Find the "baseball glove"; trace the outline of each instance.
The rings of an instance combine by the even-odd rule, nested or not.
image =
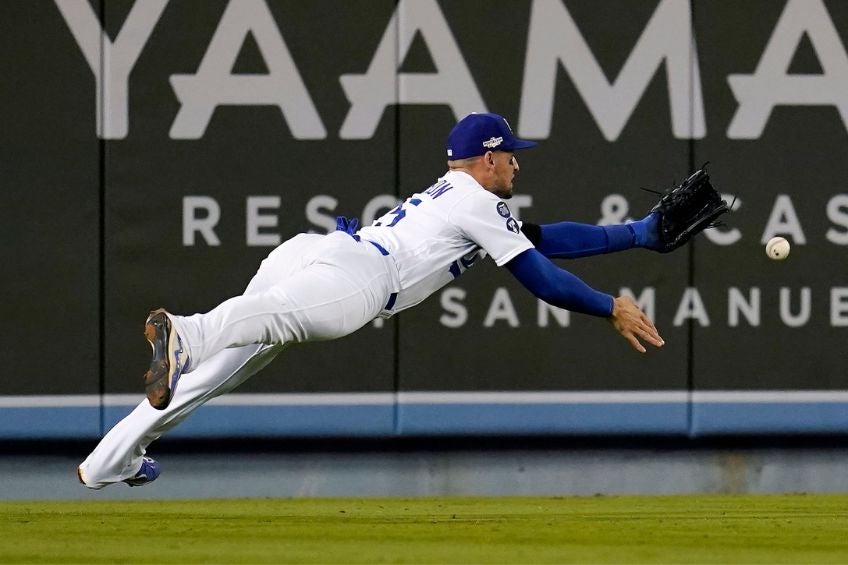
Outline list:
[[[706,163],[702,168],[693,173],[680,184],[662,195],[658,203],[651,209],[651,213],[658,212],[659,216],[658,229],[658,242],[655,248],[658,252],[667,253],[687,243],[691,238],[705,229],[716,225],[715,220],[721,215],[729,211],[728,205],[710,183],[710,178],[705,169]]]

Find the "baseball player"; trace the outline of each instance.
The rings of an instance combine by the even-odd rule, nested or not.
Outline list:
[[[182,316],[160,310],[152,311],[145,324],[145,336],[153,348],[152,362],[145,376],[147,399],[111,429],[78,469],[79,481],[93,489],[121,481],[133,486],[147,484],[159,476],[159,464],[145,455],[148,445],[210,399],[230,391],[269,363],[277,354],[290,344],[339,338],[352,333],[378,317],[387,318],[424,300],[487,256],[510,271],[533,295],[557,307],[606,319],[638,351],[645,352],[644,342],[659,347],[664,344],[654,325],[629,296],[614,297],[594,289],[569,272],[556,266],[550,259],[593,255],[638,247],[657,248],[657,213],[630,224],[602,226],[564,222],[540,226],[515,220],[507,204],[519,166],[515,151],[533,147],[537,143],[516,138],[506,120],[497,114],[474,113],[457,122],[447,138],[448,171],[433,184],[410,197],[368,226],[357,230],[357,221],[339,218],[337,231],[327,234],[299,234],[270,252],[242,295],[225,301],[208,313]]]

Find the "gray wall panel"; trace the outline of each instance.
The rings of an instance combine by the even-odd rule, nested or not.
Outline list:
[[[620,255],[559,262],[596,288],[617,295],[623,286],[640,294],[645,287],[656,288],[658,324],[669,345],[642,358],[601,319],[572,314],[568,327],[561,327],[551,317],[543,328],[535,299],[503,269],[496,269],[491,261],[474,268],[447,289],[462,288],[466,294],[461,302],[469,318],[460,328],[441,322],[442,317],[456,318],[441,305],[442,292],[414,311],[401,314],[401,390],[570,390],[669,389],[686,388],[687,327],[673,328],[666,297],[686,285],[687,261],[686,253],[660,257],[640,250]],[[514,184],[517,197],[530,195],[533,205],[520,210],[521,218],[538,223],[566,220],[594,223],[601,219],[604,198],[618,193],[629,200],[633,217],[642,218],[655,198],[640,191],[638,186],[665,187],[671,175],[687,173],[688,143],[671,136],[665,72],[654,74],[632,116],[614,144],[606,140],[567,72],[561,66],[557,74],[549,138],[540,140],[540,147],[517,153],[521,169]],[[537,87],[522,80],[528,49],[528,27],[531,16],[531,3],[504,3],[489,10],[489,3],[442,4],[450,26],[489,111],[505,114],[518,134],[522,132],[519,107],[523,92]],[[401,184],[410,192],[424,187],[445,170],[444,140],[456,117],[443,107],[404,107],[401,112],[400,153]],[[657,3],[651,2],[625,4],[632,18],[611,20],[585,2],[568,2],[568,9],[609,81],[616,77]],[[485,320],[500,289],[507,289],[519,326],[513,328],[505,318],[486,328]],[[491,50],[492,37],[499,37],[496,55]],[[500,15],[510,12],[508,25]],[[555,41],[544,35],[535,41]],[[610,10],[624,6],[611,2]],[[406,186],[416,179],[418,186]]]
[[[5,270],[0,285],[4,319],[0,333],[0,361],[7,376],[0,381],[0,394],[69,394],[96,393],[99,389],[99,263],[100,259],[99,168],[99,143],[95,135],[95,92],[93,75],[54,4],[46,1],[14,1],[0,3],[0,43],[4,55],[0,59],[2,125],[0,129],[0,169],[2,176],[2,237],[0,241],[0,262]]]
[[[247,239],[247,206],[251,197],[279,197],[280,207],[260,210],[278,225],[259,228],[260,234],[278,234],[282,241],[302,231],[326,229],[310,222],[306,211],[311,199],[322,194],[337,199],[336,213],[357,217],[375,194],[394,194],[394,122],[390,113],[370,139],[359,142],[340,141],[339,132],[347,105],[338,77],[343,73],[365,69],[388,20],[392,4],[359,3],[329,1],[317,3],[269,2],[272,19],[253,19],[278,29],[320,119],[325,138],[302,140],[277,106],[218,106],[200,139],[172,139],[174,124],[181,109],[169,79],[173,74],[197,74],[217,30],[233,20],[225,11],[225,3],[171,3],[164,12],[132,75],[131,128],[127,139],[110,141],[107,164],[109,215],[107,390],[111,392],[135,392],[149,353],[139,330],[149,309],[163,305],[177,313],[205,312],[231,296],[240,294],[273,244],[251,245]],[[384,328],[372,328],[328,346],[313,345],[291,348],[261,374],[261,378],[246,384],[241,391],[356,391],[389,390],[393,387],[393,333],[389,324]],[[215,230],[221,245],[210,246],[198,235],[194,245],[183,245],[183,198],[193,196],[213,197],[222,216]],[[235,74],[268,74],[270,64],[260,50],[272,48],[267,29],[258,41],[252,34],[236,46]]]
[[[597,408],[598,430],[621,430],[625,412],[651,430],[697,434],[770,429],[831,432],[843,425],[838,414],[813,422],[822,405],[829,415],[842,397],[804,396],[805,392],[848,390],[842,354],[848,322],[848,187],[846,118],[848,4],[834,1],[608,0],[439,1],[241,0],[82,3],[33,0],[0,3],[1,71],[3,210],[2,260],[9,270],[0,287],[6,314],[0,358],[10,377],[0,387],[1,405],[35,417],[43,407],[57,426],[79,407],[92,418],[100,407],[99,393],[141,395],[140,377],[150,354],[140,332],[147,311],[160,305],[181,313],[204,311],[241,292],[274,243],[249,244],[247,210],[252,197],[279,197],[279,207],[260,210],[274,225],[257,230],[283,239],[305,230],[326,231],[336,214],[372,218],[396,200],[427,186],[445,170],[444,140],[455,120],[473,109],[503,113],[519,135],[540,140],[540,147],[521,153],[513,209],[532,222],[642,218],[656,199],[638,187],[663,190],[708,159],[716,186],[742,203],[719,230],[668,256],[642,250],[559,263],[596,288],[616,295],[625,287],[646,298],[667,346],[640,357],[602,320],[573,314],[564,328],[551,316],[541,322],[537,302],[489,260],[420,306],[336,342],[292,347],[240,393],[377,392],[378,421],[356,412],[368,434],[443,431],[437,414],[458,397],[426,393],[547,391],[563,393],[561,407],[539,412],[559,422],[558,410],[574,402]],[[221,212],[214,246],[196,234],[194,244],[184,243],[184,201],[192,197],[210,197]],[[768,262],[763,252],[763,231],[790,199],[781,221],[797,217],[805,243],[789,230],[794,246],[788,262]],[[96,80],[84,53],[94,48],[104,14],[105,40],[114,45],[108,86],[101,94],[105,127],[98,137]],[[768,49],[776,62],[749,106],[744,103],[745,75],[755,75]],[[790,293],[789,316],[797,316],[804,287],[812,293],[809,319],[795,328],[781,312],[781,288]],[[747,302],[759,292],[758,323],[728,312],[736,288]],[[741,108],[767,109],[770,97],[779,102],[759,130],[736,120]],[[462,396],[492,419],[533,407],[490,405]],[[20,403],[14,396],[84,394],[40,406]],[[503,295],[515,312],[515,328],[504,315],[485,323]],[[804,417],[781,421],[781,402],[804,402]],[[757,421],[729,418],[749,402],[762,403]],[[223,96],[231,95],[207,117],[186,112]],[[789,392],[776,401],[734,394],[745,390]],[[463,427],[477,425],[456,403],[446,411]],[[272,421],[300,400],[286,397],[265,415]],[[615,408],[621,391],[643,392],[627,410]],[[426,82],[450,71],[458,74],[433,89]],[[609,214],[615,198],[628,204],[627,213]],[[346,411],[350,397],[339,396],[333,410]],[[696,41],[687,42],[691,5]],[[79,41],[86,20],[95,34]],[[738,242],[719,243],[738,229]],[[266,91],[269,75],[283,78]]]
[[[694,382],[696,389],[844,389],[848,384],[845,363],[846,320],[843,312],[834,323],[831,318],[832,307],[839,310],[839,301],[831,301],[831,291],[848,286],[845,242],[831,241],[828,231],[844,236],[847,227],[832,220],[827,208],[833,198],[848,198],[847,125],[833,104],[816,105],[815,99],[822,94],[833,100],[846,97],[848,81],[837,69],[845,70],[845,46],[848,41],[848,6],[840,2],[810,3],[800,12],[792,12],[799,3],[749,2],[742,11],[733,3],[698,2],[696,16],[709,134],[696,144],[696,161],[711,160],[717,186],[740,197],[741,207],[726,220],[741,236],[729,246],[700,241],[696,248],[696,281],[710,316],[710,326],[696,325],[694,345]],[[731,127],[748,105],[734,93],[730,77],[751,75],[765,87],[752,105],[768,108],[771,99],[784,102],[774,108],[760,133],[753,128],[745,140]],[[730,287],[739,288],[748,302],[754,293],[760,293],[759,322],[752,323],[742,316],[735,327],[728,314]],[[791,255],[785,262],[772,262],[764,255],[764,239],[774,217],[784,226],[778,232],[793,243]],[[810,291],[810,314],[794,324],[781,314],[781,290],[789,292],[788,310],[795,317],[802,313],[801,296],[804,288]],[[756,73],[763,59],[783,61],[770,76]],[[785,102],[794,96],[786,89],[783,69],[802,95],[794,105]],[[833,77],[830,88],[819,82],[823,76]],[[808,30],[798,35],[791,28]]]

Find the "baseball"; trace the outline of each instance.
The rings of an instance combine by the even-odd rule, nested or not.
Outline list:
[[[790,244],[784,237],[773,237],[766,243],[766,253],[769,258],[773,260],[783,260],[787,258],[790,252]]]

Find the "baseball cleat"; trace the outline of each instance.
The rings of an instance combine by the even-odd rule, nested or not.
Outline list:
[[[131,478],[126,479],[122,481],[132,487],[139,486],[143,486],[157,479],[161,471],[158,462],[151,458],[144,456],[142,462],[142,464],[138,472]]]
[[[173,326],[164,309],[152,311],[145,323],[145,337],[151,345],[153,352],[150,366],[144,377],[145,390],[149,403],[153,408],[161,410],[168,406],[173,395],[180,377],[188,365],[188,359],[180,337]]]

